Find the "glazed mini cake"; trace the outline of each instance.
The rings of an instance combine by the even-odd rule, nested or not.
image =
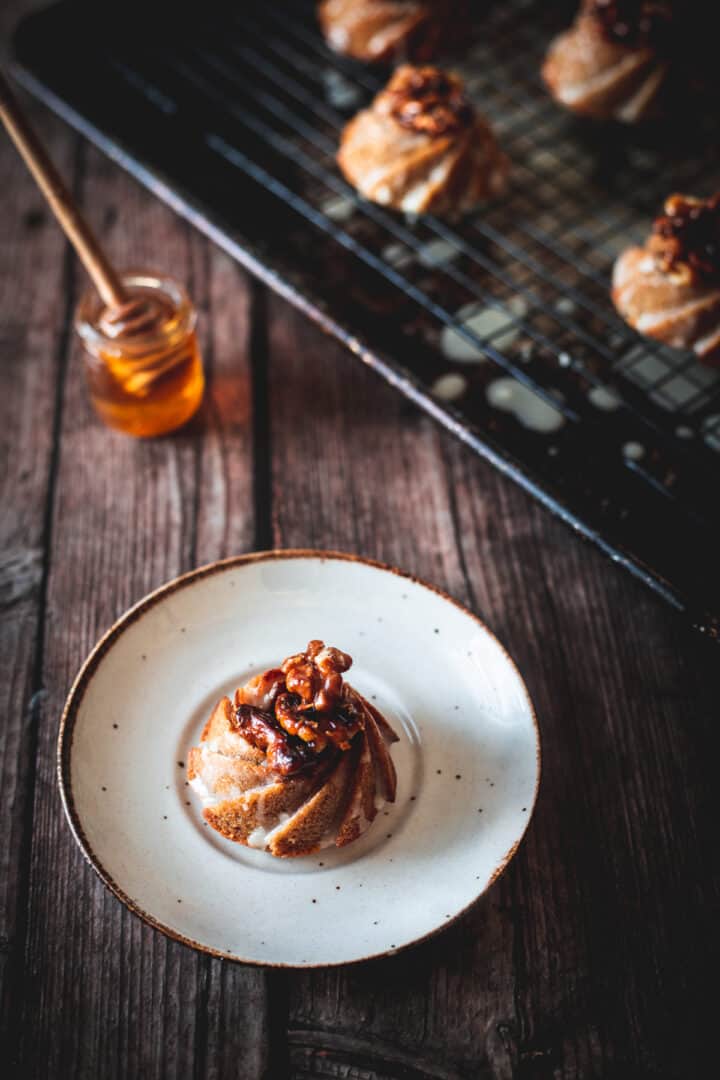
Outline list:
[[[508,159],[499,148],[489,124],[481,117],[465,95],[461,78],[430,66],[401,65],[368,109],[360,112],[344,129],[337,158],[339,166],[348,181],[368,200],[411,214],[432,213],[454,217],[470,210],[479,203],[501,194],[505,189],[509,165]]]
[[[676,194],[666,200],[663,214],[655,221],[652,232],[644,246],[628,248],[618,259],[614,268],[612,298],[619,313],[636,331],[674,347],[692,349],[702,361],[714,365],[720,365],[720,192],[705,200]]]
[[[659,0],[584,0],[573,26],[552,42],[542,69],[543,78],[555,100],[566,108],[579,114],[629,123],[640,121],[654,112],[670,70],[669,57],[673,31],[672,4]]]
[[[308,855],[330,846],[344,847],[366,832],[382,806],[396,799],[396,774],[388,746],[398,738],[386,719],[342,677],[353,662],[347,654],[314,639],[303,653],[288,657],[279,668],[270,669],[237,690],[232,701],[226,697],[217,703],[201,734],[200,743],[189,751],[187,769],[189,784],[202,801],[205,821],[225,838],[282,857]]]
[[[362,61],[383,63],[400,59],[428,61],[467,36],[469,24],[466,0],[363,0],[324,0],[318,7],[318,19],[327,42],[335,51]]]

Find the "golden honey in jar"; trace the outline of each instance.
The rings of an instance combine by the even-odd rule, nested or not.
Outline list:
[[[169,277],[142,272],[124,274],[122,279],[128,302],[115,310],[108,309],[95,290],[83,295],[75,314],[75,327],[85,346],[85,368],[88,387],[94,408],[106,424],[127,434],[139,437],[159,436],[178,428],[190,419],[200,406],[204,390],[204,372],[195,330],[197,314],[183,287]]]

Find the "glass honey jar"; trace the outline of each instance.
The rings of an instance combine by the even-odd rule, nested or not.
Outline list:
[[[128,272],[121,277],[129,302],[114,311],[109,311],[96,291],[90,290],[82,298],[75,312],[75,327],[85,347],[85,372],[90,395],[94,408],[106,424],[127,434],[138,437],[158,436],[178,428],[192,417],[201,403],[204,390],[203,366],[195,330],[197,314],[183,287],[170,278],[147,272]]]

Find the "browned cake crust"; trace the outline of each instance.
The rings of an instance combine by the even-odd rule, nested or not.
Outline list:
[[[347,799],[348,790],[352,782],[355,751],[341,757],[329,777],[310,798],[303,802],[293,816],[273,834],[269,847],[273,854],[286,857],[314,853],[320,849],[324,839],[332,830],[341,807]]]
[[[286,660],[282,669],[274,669],[237,690],[234,703],[225,697],[216,705],[202,731],[199,745],[190,749],[187,756],[187,779],[206,804],[203,813],[206,822],[225,838],[284,857],[312,854],[331,843],[343,847],[363,834],[377,815],[378,806],[396,798],[396,774],[387,745],[398,737],[381,713],[340,677],[352,660],[336,650],[328,650],[318,642],[310,642],[309,652]],[[301,734],[308,748],[302,752]]]
[[[226,838],[247,844],[252,833],[258,829],[263,829],[282,814],[292,815],[305,798],[312,792],[312,782],[307,779],[286,779],[249,790],[239,797],[223,800],[213,807],[205,808],[203,812],[206,821]]]
[[[602,119],[614,119],[628,123],[635,123],[655,113],[670,69],[665,40],[667,19],[658,15],[654,23],[649,23],[641,2],[631,5],[624,22],[611,3],[603,4],[595,0],[586,0],[572,26],[552,42],[542,68],[543,79],[557,102],[573,112]],[[656,4],[656,10],[665,6]]]
[[[360,112],[344,129],[337,158],[339,167],[349,182],[368,200],[411,214],[432,213],[455,217],[504,192],[509,166],[508,160],[499,148],[491,128],[465,97],[461,80],[436,68],[402,65],[395,73],[385,89],[376,96],[370,108]]]
[[[720,196],[705,201],[672,195],[645,246],[628,248],[617,260],[613,274],[612,299],[619,313],[632,327],[641,333],[676,348],[692,349],[703,362],[712,365],[720,365]]]
[[[365,731],[375,765],[380,793],[387,801],[394,802],[396,797],[397,779],[396,771],[385,740],[376,719],[380,714],[362,698],[364,704],[368,710],[369,716]],[[397,736],[382,717],[383,726],[391,732],[391,741],[397,741]]]
[[[238,756],[241,752],[246,760],[260,762],[264,759],[262,753],[248,744],[241,748],[236,738],[232,723],[233,713],[233,705],[229,698],[224,697],[215,706],[203,729],[201,736],[201,741],[210,740],[217,743],[220,752],[228,752]]]
[[[365,62],[385,63],[401,59],[420,61],[429,61],[441,52],[454,47],[466,37],[469,29],[468,8],[466,0],[324,0],[318,6],[318,19],[327,42],[335,51]]]

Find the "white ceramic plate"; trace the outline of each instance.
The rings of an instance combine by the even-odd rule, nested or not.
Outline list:
[[[66,812],[82,852],[108,887],[136,914],[174,938],[215,955],[261,964],[303,966],[341,964],[394,952],[446,926],[481,895],[508,864],[529,822],[539,782],[539,737],[533,709],[521,677],[501,645],[475,616],[434,588],[382,565],[335,553],[288,551],[243,556],[199,569],[155,591],[126,613],[97,645],[73,685],[62,720],[59,745],[60,786]],[[286,861],[226,841],[203,823],[200,804],[186,783],[184,761],[215,701],[254,674],[301,648],[312,638],[321,638],[355,657],[349,680],[378,705],[401,736],[392,751],[399,775],[398,796],[356,844]]]

